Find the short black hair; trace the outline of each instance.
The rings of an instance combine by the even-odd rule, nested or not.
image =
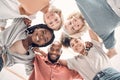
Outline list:
[[[44,28],[42,29],[47,29],[49,32],[50,30],[50,32],[52,35],[52,37],[50,41],[42,45],[40,45],[33,43],[30,45],[33,47],[45,47],[53,42],[55,38],[54,31],[51,29],[45,24],[39,24],[32,26],[28,28],[27,28],[26,32],[28,33],[26,34],[32,34],[33,33],[35,29]]]

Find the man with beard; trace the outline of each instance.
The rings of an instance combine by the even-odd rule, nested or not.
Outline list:
[[[34,68],[32,73],[29,78],[29,80],[71,80],[75,79],[79,80],[83,80],[83,79],[77,72],[70,70],[66,67],[60,64],[59,61],[58,61],[62,53],[62,49],[61,51],[62,46],[60,42],[57,41],[55,42],[50,46],[48,50],[48,54],[47,54],[44,52],[40,50],[40,52],[38,49],[38,48],[34,51],[39,52],[42,54],[43,55],[37,54],[36,53],[35,58],[33,64],[34,64]]]

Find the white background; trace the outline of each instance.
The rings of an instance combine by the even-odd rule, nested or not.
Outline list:
[[[18,64],[14,66],[9,68],[11,70],[16,73],[11,73],[9,70],[5,69],[4,68],[0,74],[0,80],[25,80],[29,77],[27,76],[26,75],[24,69],[24,65],[20,64]],[[76,11],[80,11],[79,10],[75,4],[74,0],[53,0],[52,4],[56,6],[61,9],[63,14],[64,20],[65,20],[68,15],[72,12]],[[115,36],[117,40],[116,48],[118,53],[118,55],[117,55],[111,59],[111,64],[112,62],[113,67],[120,71],[120,65],[119,67],[120,63],[120,46],[119,48],[120,44],[120,27],[116,29],[116,33]],[[63,53],[61,57],[62,58],[68,58],[72,57],[75,53],[73,53],[73,51],[69,49],[69,52],[68,49],[63,49]],[[40,23],[43,23],[43,17],[42,19],[43,14],[40,12],[36,14],[38,15],[37,16],[35,20],[33,20],[32,25]],[[55,40],[59,40],[60,35],[62,30],[58,31],[55,32],[56,38]],[[47,48],[40,48],[42,49],[46,51],[47,51]],[[88,39],[90,37],[86,37],[85,35],[84,39]],[[8,21],[8,25],[10,25],[11,21]]]

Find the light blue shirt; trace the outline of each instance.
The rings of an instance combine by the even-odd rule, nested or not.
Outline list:
[[[120,21],[120,17],[117,15],[116,14],[111,8],[106,1],[107,0],[76,0],[76,2],[78,6],[78,7],[84,16],[86,21],[87,21],[90,27],[103,39],[103,43],[104,43],[106,48],[109,49],[114,47],[115,43],[114,33],[115,29],[118,25],[118,24]]]

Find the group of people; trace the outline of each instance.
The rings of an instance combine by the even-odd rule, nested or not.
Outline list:
[[[66,21],[63,22],[63,17],[62,12],[61,10],[56,8],[56,7],[51,6],[50,1],[51,0],[36,0],[32,1],[28,0],[1,0],[0,3],[1,4],[0,11],[1,9],[0,16],[0,31],[1,29],[0,36],[0,71],[1,71],[3,67],[9,67],[14,65],[15,64],[20,63],[25,64],[26,74],[30,75],[29,80],[75,80],[73,79],[82,80],[120,80],[120,72],[112,68],[110,62],[110,58],[117,54],[116,50],[115,49],[115,37],[114,39],[115,28],[120,25],[120,6],[118,5],[120,2],[119,0],[91,0],[93,1],[87,0],[75,0],[80,12],[75,12],[69,15],[69,16]],[[62,53],[62,48],[65,48],[70,47],[75,53],[79,53],[78,55],[66,60],[59,59]],[[43,12],[43,19],[44,23],[36,24],[31,26],[31,21],[35,18],[35,14],[39,11]],[[57,41],[54,41],[55,36],[54,31],[55,31],[61,30],[59,29],[63,28],[63,33],[61,36],[61,40]],[[91,41],[84,42],[81,37],[87,30],[90,34],[85,36],[90,36],[91,40]],[[48,49],[48,53],[46,53],[39,48],[41,47],[45,47],[47,46],[50,45]],[[6,28],[7,20],[9,19],[13,19],[13,21],[10,26]],[[105,45],[105,48],[109,50],[108,51],[107,54],[103,49],[103,45]]]

